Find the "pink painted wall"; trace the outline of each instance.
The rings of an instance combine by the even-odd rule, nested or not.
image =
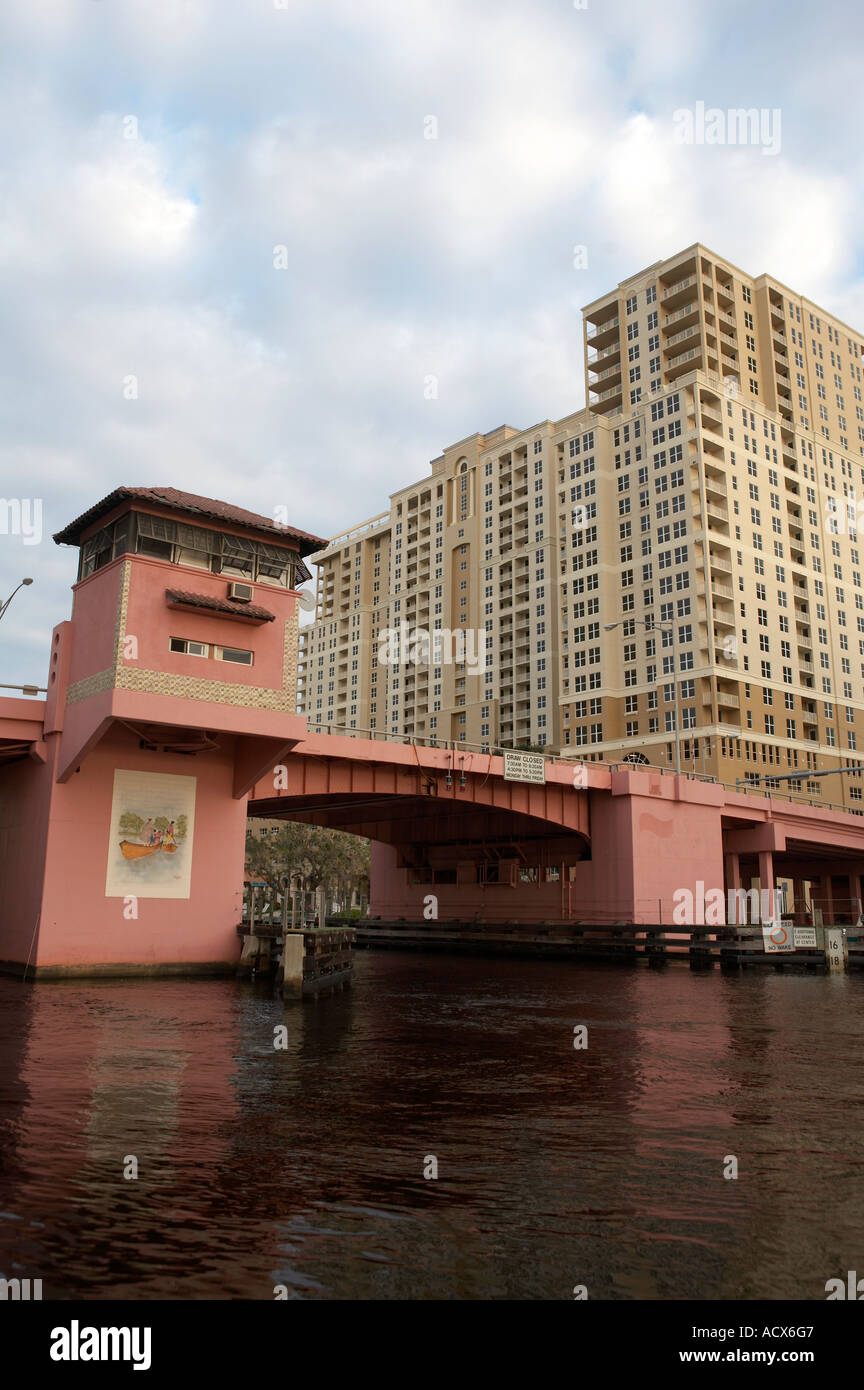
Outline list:
[[[660,921],[664,924],[672,924],[677,892],[683,888],[694,895],[694,902],[700,901],[699,884],[704,885],[704,891],[724,888],[724,865],[722,823],[723,789],[709,784],[679,780],[679,801],[670,801],[671,787],[664,798],[638,795],[638,782],[628,788],[625,797],[632,827],[632,869],[634,880],[634,921],[648,924]],[[662,779],[670,784],[673,779]]]
[[[122,577],[122,562],[118,560],[73,585],[72,628],[74,635],[71,647],[68,671],[68,683],[72,684],[113,666],[119,594]]]
[[[49,727],[64,728],[58,775],[65,781],[82,764],[113,720],[149,721],[272,737],[295,737],[306,725],[295,716],[295,688],[289,673],[290,689],[285,686],[285,624],[296,612],[297,592],[264,584],[253,584],[253,602],[274,614],[274,621],[252,624],[205,611],[189,612],[169,607],[165,590],[173,589],[226,599],[229,579],[202,570],[136,555],[121,557],[75,586],[72,621],[55,630],[49,691],[58,713]],[[137,639],[137,655],[123,658],[127,667],[220,683],[241,690],[249,686],[277,692],[286,709],[270,711],[243,704],[220,703],[148,691],[108,688],[65,706],[66,685],[113,667],[120,584],[125,563],[131,566],[125,635]],[[212,644],[210,655],[204,659],[170,651],[170,637],[191,638]],[[238,647],[254,652],[252,666],[217,660],[211,653],[214,645]]]
[[[258,624],[237,621],[202,610],[193,613],[169,607],[164,592],[172,588],[225,600],[230,580],[223,576],[138,555],[134,556],[125,632],[138,638],[138,659],[129,659],[128,665],[236,684],[281,689],[283,681],[284,624],[296,609],[296,593],[274,586],[255,584],[253,603],[275,614],[275,621]],[[254,661],[251,667],[170,652],[169,637],[189,638],[216,645],[232,646],[254,651]]]
[[[3,770],[0,782],[0,883],[2,890],[0,901],[0,962],[33,962],[36,945],[35,932],[40,915],[48,813],[52,789],[52,769],[50,759],[47,764],[29,759],[13,763]]]
[[[235,927],[240,918],[246,826],[246,800],[232,797],[234,754],[230,738],[225,749],[193,758],[141,751],[134,736],[123,728],[114,728],[88,756],[82,770],[65,783],[55,783],[51,805],[42,911],[36,960],[39,967],[58,965],[73,967],[126,963],[141,965],[234,962],[239,954]],[[195,831],[189,900],[139,898],[137,921],[123,918],[124,899],[104,897],[114,768],[196,776]]]
[[[439,920],[470,920],[476,915],[488,921],[536,921],[604,923],[619,921],[643,924],[671,923],[675,892],[683,886],[694,892],[699,879],[709,886],[723,886],[722,789],[700,783],[679,784],[679,793],[688,800],[673,800],[674,780],[640,773],[612,773],[610,791],[591,791],[591,859],[572,866],[572,883],[566,883],[566,870],[559,883],[520,884],[515,888],[478,885],[412,885],[407,870],[398,868],[396,849],[373,843],[370,914],[377,917],[422,920],[424,895],[437,895]]]
[[[132,569],[125,631],[138,639],[138,658],[128,660],[132,666],[228,682],[281,689],[283,676],[284,624],[296,611],[297,592],[263,584],[253,584],[253,603],[274,614],[274,621],[259,624],[237,621],[200,610],[197,614],[169,607],[165,590],[174,589],[226,599],[229,580],[224,576],[139,555],[121,557],[73,586],[73,618],[74,636],[68,678],[70,684],[113,666],[119,592],[125,562],[131,559]],[[170,652],[169,639],[173,636],[253,650],[254,660],[251,667]]]
[[[475,917],[491,922],[562,920],[562,892],[566,893],[566,884],[560,882],[519,884],[514,888],[492,885],[409,884],[407,871],[397,867],[397,852],[395,847],[372,841],[370,916],[386,919],[402,918],[412,921],[423,920],[424,896],[435,895],[438,899],[438,920],[470,921]]]

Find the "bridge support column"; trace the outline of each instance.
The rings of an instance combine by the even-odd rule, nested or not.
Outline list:
[[[858,872],[851,872],[849,876],[850,890],[850,894],[853,900],[852,907],[852,913],[853,921],[860,919],[862,912],[862,875]]]
[[[283,977],[282,990],[283,998],[301,998],[303,991],[305,940],[303,932],[287,932],[284,939],[283,956]]]
[[[773,852],[769,850],[759,851],[758,860],[759,866],[760,904],[764,902],[770,903],[769,911],[773,919],[774,913],[774,900],[775,882],[773,862]],[[761,896],[766,893],[772,895],[767,899]]]
[[[728,902],[728,893],[731,889],[736,895],[732,900],[734,904],[733,910],[734,924],[737,924],[738,910],[738,900],[737,893],[741,886],[740,857],[738,853],[726,853],[725,858],[725,869],[727,896]]]
[[[806,922],[806,906],[804,898],[804,885],[803,880],[800,876],[793,877],[793,896],[794,900],[793,911],[794,922],[799,925],[804,925]]]
[[[824,888],[825,906],[824,911],[826,924],[833,924],[834,920],[834,905],[832,875],[830,868],[822,875]]]

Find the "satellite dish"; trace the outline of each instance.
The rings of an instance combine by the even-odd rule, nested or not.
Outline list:
[[[314,593],[310,590],[301,590],[299,596],[299,602],[300,608],[307,612],[313,611],[316,607],[316,598]]]

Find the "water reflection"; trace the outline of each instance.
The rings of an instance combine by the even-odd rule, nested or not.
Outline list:
[[[283,1008],[265,987],[226,981],[149,981],[0,985],[0,1274],[43,1279],[45,1297],[132,1298],[271,1297],[279,1283],[295,1298],[568,1298],[578,1282],[597,1298],[824,1298],[824,1282],[862,1263],[864,1200],[860,1193],[862,978],[750,974],[736,976],[578,964],[360,952],[356,989],[326,1000]],[[588,1025],[588,1049],[573,1048],[575,1024]],[[426,1155],[438,1159],[438,1181],[423,1179]],[[737,1182],[722,1178],[730,1156],[739,1162]],[[285,1025],[287,1046],[274,1049],[274,1030]],[[133,1156],[139,1177],[123,1178]]]

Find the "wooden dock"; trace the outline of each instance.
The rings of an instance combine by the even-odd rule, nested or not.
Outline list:
[[[801,947],[789,952],[765,951],[761,926],[702,926],[670,930],[669,926],[636,926],[622,922],[608,925],[538,923],[529,926],[505,923],[398,921],[366,921],[356,923],[356,945],[361,948],[400,949],[612,961],[632,964],[643,961],[656,968],[678,961],[688,964],[692,969],[710,969],[717,965],[727,971],[766,965],[780,970],[827,971],[831,966],[824,946]],[[864,928],[845,927],[849,969],[864,968]]]
[[[337,923],[293,928],[277,922],[259,921],[250,924],[242,921],[236,928],[242,944],[237,973],[240,978],[273,977],[286,1000],[341,991],[353,982],[355,927]]]

